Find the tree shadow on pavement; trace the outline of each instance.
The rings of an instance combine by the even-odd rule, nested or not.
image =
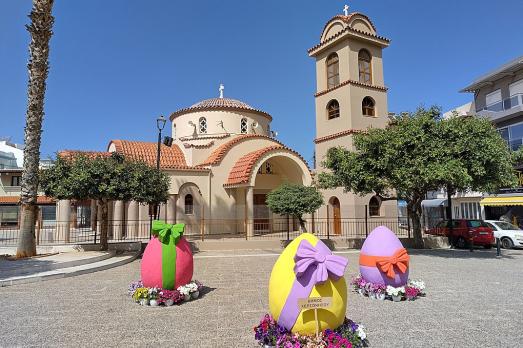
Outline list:
[[[485,249],[480,247],[476,247],[472,253],[469,249],[409,249],[408,251],[409,255],[414,255],[436,257],[444,258],[463,259],[514,259],[516,254],[522,254],[523,256],[523,251],[515,250],[510,250],[502,249],[499,258],[496,254],[496,248],[489,249]]]

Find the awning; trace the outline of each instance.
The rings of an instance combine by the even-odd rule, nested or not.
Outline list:
[[[523,205],[523,196],[504,196],[502,197],[488,197],[484,198],[480,201],[480,205],[485,206],[519,206]]]
[[[447,206],[447,199],[431,199],[429,200],[423,200],[421,203],[422,207],[434,207]]]

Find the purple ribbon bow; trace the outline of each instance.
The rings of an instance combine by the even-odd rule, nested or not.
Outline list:
[[[329,277],[336,281],[343,276],[348,260],[340,256],[332,255],[331,251],[322,241],[318,241],[315,248],[306,240],[302,240],[299,245],[294,259],[295,263],[294,271],[296,275],[296,279],[293,285],[278,319],[278,323],[290,331],[294,325],[301,311],[297,299],[309,297],[313,287],[317,284],[323,284]]]

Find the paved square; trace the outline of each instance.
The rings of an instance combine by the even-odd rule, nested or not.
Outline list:
[[[256,347],[251,329],[268,309],[267,286],[270,272],[278,254],[274,251],[200,252],[195,255],[195,277],[209,287],[209,292],[199,300],[167,308],[142,307],[132,302],[126,294],[128,282],[139,278],[139,261],[106,271],[71,278],[0,288],[0,347],[21,346],[159,346],[182,347]],[[428,296],[413,302],[394,303],[363,298],[350,291],[347,316],[366,325],[371,347],[519,347],[523,345],[523,297],[521,293],[523,285],[523,250],[505,251],[503,259],[496,259],[494,251],[478,250],[472,254],[468,251],[431,250],[427,251],[411,251],[411,278],[422,278],[427,284]],[[341,254],[349,258],[347,279],[357,272],[358,251],[349,251]]]

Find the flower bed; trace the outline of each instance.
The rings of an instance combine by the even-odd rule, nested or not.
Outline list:
[[[130,283],[128,290],[128,295],[132,297],[135,302],[144,305],[157,306],[161,305],[166,306],[170,306],[194,299],[198,298],[200,295],[200,291],[203,286],[199,281],[195,280],[187,284],[179,287],[175,290],[170,290],[154,287],[152,288],[144,287],[141,281],[135,281]]]
[[[376,284],[366,281],[360,274],[352,279],[351,284],[356,292],[363,296],[367,296],[371,298],[383,300],[388,299],[395,301],[400,301],[404,299],[413,300],[421,296],[425,296],[425,283],[421,280],[409,280],[405,286],[397,287],[387,286],[383,284]]]
[[[260,324],[254,327],[255,338],[260,346],[268,347],[287,348],[296,348],[323,347],[352,348],[367,347],[368,343],[364,327],[348,319],[336,330],[326,330],[320,333],[318,337],[294,334],[278,324],[268,313],[260,320]]]

